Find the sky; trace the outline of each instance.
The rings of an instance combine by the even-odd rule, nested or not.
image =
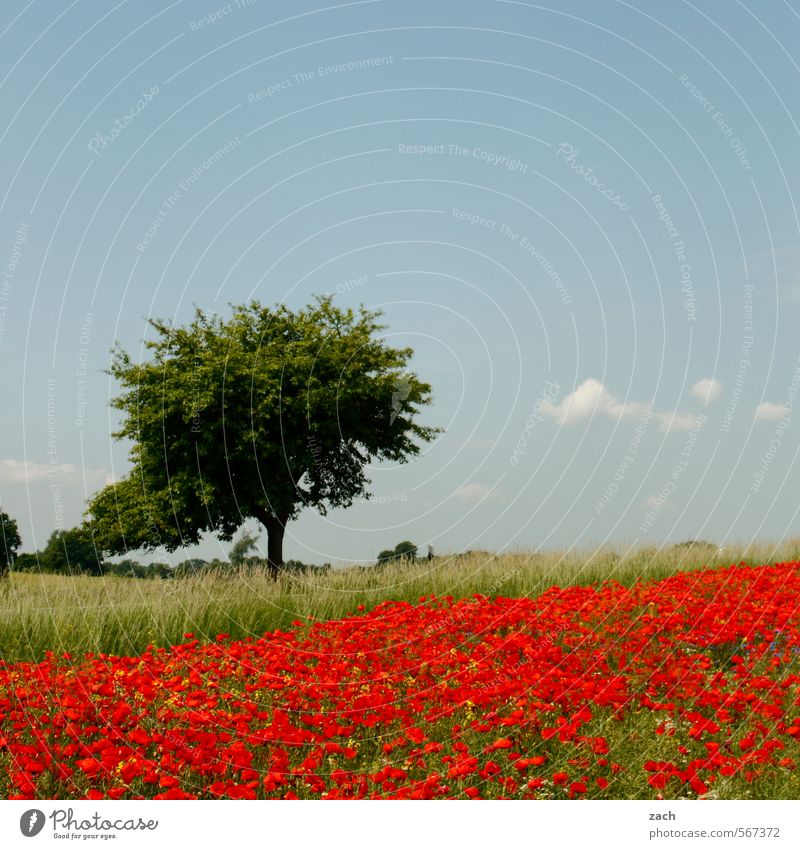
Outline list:
[[[414,347],[413,370],[433,385],[434,401],[421,420],[445,431],[411,463],[371,468],[372,498],[323,517],[307,509],[287,530],[284,556],[317,563],[367,562],[405,538],[440,552],[666,544],[701,537],[719,544],[800,536],[800,220],[796,198],[800,168],[800,2],[557,2],[370,0],[344,3],[199,0],[47,3],[7,0],[0,8],[0,503],[18,521],[25,551],[43,547],[52,530],[79,524],[88,495],[127,472],[129,446],[112,438],[118,418],[108,405],[118,389],[106,372],[115,341],[140,359],[149,316],[185,322],[196,307],[220,314],[251,298],[300,308],[316,294],[332,293],[339,305],[383,309],[390,343]],[[224,556],[231,544],[210,538],[165,559]]]

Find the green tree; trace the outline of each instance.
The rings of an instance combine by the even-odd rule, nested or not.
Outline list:
[[[249,553],[255,549],[258,538],[258,534],[249,533],[248,531],[244,530],[234,544],[229,554],[229,560],[232,565],[237,567],[244,564]]]
[[[14,561],[16,553],[20,546],[21,542],[16,521],[6,512],[0,509],[0,577],[7,575],[10,567]]]
[[[34,553],[28,553],[24,552],[16,555],[12,566],[13,570],[18,572],[29,571],[33,572],[38,571],[40,567],[38,554]]]
[[[267,529],[268,564],[273,576],[283,564],[283,538],[287,522],[308,505],[324,514],[330,507],[345,507],[369,493],[365,468],[376,459],[403,463],[419,452],[419,441],[430,441],[438,430],[415,422],[416,415],[431,399],[431,388],[406,369],[413,350],[388,346],[376,311],[341,309],[326,296],[295,312],[282,304],[267,308],[256,301],[235,308],[227,321],[197,311],[193,322],[181,328],[159,320],[150,321],[156,337],[146,342],[153,360],[138,364],[117,347],[110,371],[123,390],[112,403],[124,415],[116,438],[131,440],[132,471],[127,478],[100,491],[90,502],[87,515],[103,551],[121,554],[134,549],[174,548],[198,542],[203,532],[212,532],[229,541],[246,518],[255,518]]]
[[[116,563],[107,563],[105,569],[106,573],[122,577],[127,577],[138,578],[143,576],[143,572],[145,568],[142,564],[135,560],[126,558]]]
[[[58,573],[101,575],[104,569],[102,552],[97,548],[89,530],[83,526],[68,530],[57,530],[52,533],[44,550],[40,553],[39,561],[42,571]]]
[[[210,564],[206,560],[199,558],[190,558],[177,564],[174,570],[174,576],[178,578],[188,577],[200,574],[208,570]]]
[[[377,559],[379,564],[384,564],[394,560],[404,559],[415,560],[417,555],[417,546],[409,541],[404,541],[397,544],[393,550],[384,550],[379,553]]]
[[[172,578],[174,570],[168,563],[159,562],[155,562],[146,567],[148,571],[147,578],[166,580]]]
[[[396,544],[394,551],[395,557],[400,558],[415,560],[417,555],[417,546],[409,541],[404,541]]]

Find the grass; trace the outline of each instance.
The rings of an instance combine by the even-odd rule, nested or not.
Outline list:
[[[659,580],[681,570],[727,566],[741,561],[756,564],[800,559],[800,538],[776,546],[764,543],[727,547],[723,550],[704,544],[625,550],[522,552],[497,555],[480,552],[367,568],[354,567],[317,574],[286,575],[275,581],[260,573],[211,574],[168,581],[13,573],[0,583],[0,659],[7,662],[40,661],[47,651],[81,656],[85,652],[131,655],[140,654],[148,645],[165,646],[181,642],[186,631],[204,641],[224,632],[238,638],[289,627],[294,619],[338,619],[364,604],[367,608],[388,599],[414,602],[426,595],[465,597],[476,593],[510,597],[537,596],[549,587],[597,583],[612,579],[628,586],[640,579]]]

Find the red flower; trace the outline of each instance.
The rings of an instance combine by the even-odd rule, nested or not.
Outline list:
[[[585,794],[587,791],[587,784],[583,781],[577,781],[571,783],[569,789],[569,794],[570,798],[574,798],[581,795]]]

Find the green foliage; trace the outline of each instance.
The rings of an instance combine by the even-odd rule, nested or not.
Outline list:
[[[671,545],[671,550],[679,554],[691,550],[696,553],[702,550],[713,551],[717,551],[717,546],[713,543],[703,540],[688,540]]]
[[[57,573],[99,575],[103,573],[103,555],[97,548],[90,532],[84,526],[68,530],[57,530],[52,533],[44,550],[39,554],[39,564],[41,571]]]
[[[24,572],[29,571],[33,572],[38,571],[40,567],[38,555],[33,553],[19,553],[16,557],[11,567],[14,572]]]
[[[232,565],[237,567],[244,564],[249,553],[255,549],[259,535],[248,532],[244,530],[234,544],[229,554],[229,560]]]
[[[119,577],[125,577],[141,579],[164,579],[171,578],[173,571],[169,564],[161,563],[143,564],[135,560],[129,559],[124,559],[116,563],[106,563],[104,568],[106,573],[115,575]]]
[[[781,543],[749,543],[747,547],[732,545],[713,557],[689,555],[679,560],[663,550],[626,548],[615,564],[605,559],[605,552],[578,549],[505,553],[437,554],[435,570],[425,561],[412,564],[395,560],[383,566],[309,567],[302,573],[284,569],[276,582],[262,569],[223,572],[211,569],[169,583],[169,593],[161,581],[140,581],[12,572],[4,590],[4,603],[0,605],[0,644],[3,661],[40,661],[48,650],[68,651],[78,658],[87,651],[127,655],[142,653],[149,645],[167,646],[183,642],[183,632],[194,632],[202,641],[212,641],[223,631],[238,639],[289,628],[295,619],[319,621],[349,617],[361,603],[369,609],[386,600],[418,602],[420,596],[472,596],[535,597],[552,589],[612,581],[631,587],[643,580],[659,580],[688,569],[726,567],[743,561],[753,564],[800,560],[800,538]]]
[[[404,541],[397,544],[394,551],[395,555],[399,558],[403,558],[411,560],[415,560],[417,555],[417,546],[409,541]]]
[[[379,553],[377,560],[379,564],[384,564],[394,560],[406,559],[415,562],[417,554],[417,546],[409,541],[404,541],[397,544],[393,550],[384,550]]]
[[[301,561],[294,559],[287,560],[283,567],[282,572],[288,575],[297,574],[322,574],[330,571],[331,567],[330,563],[326,563],[320,566],[312,564],[306,564]],[[262,569],[266,569],[268,565],[266,560],[261,559],[259,562]]]
[[[11,565],[14,561],[17,551],[21,544],[21,542],[16,521],[4,511],[0,509],[0,576],[7,574]]]
[[[404,462],[419,452],[418,441],[430,441],[438,430],[415,423],[416,414],[431,400],[431,387],[407,371],[411,348],[391,348],[384,340],[378,312],[338,309],[327,296],[296,312],[283,305],[265,307],[256,301],[235,308],[227,322],[198,310],[192,323],[180,328],[159,320],[150,321],[156,337],[144,343],[153,355],[149,362],[137,363],[118,347],[110,371],[123,390],[112,405],[124,415],[116,438],[131,440],[133,469],[127,478],[100,491],[90,502],[87,514],[99,544],[107,553],[122,554],[135,549],[175,548],[198,542],[205,531],[229,540],[248,516],[267,527],[270,564],[276,571],[281,562],[284,524],[307,505],[323,513],[330,507],[345,507],[369,493],[365,468],[374,461]]]
[[[175,578],[182,578],[201,574],[206,571],[209,565],[208,561],[200,558],[191,558],[180,562],[175,568],[174,573]]]

